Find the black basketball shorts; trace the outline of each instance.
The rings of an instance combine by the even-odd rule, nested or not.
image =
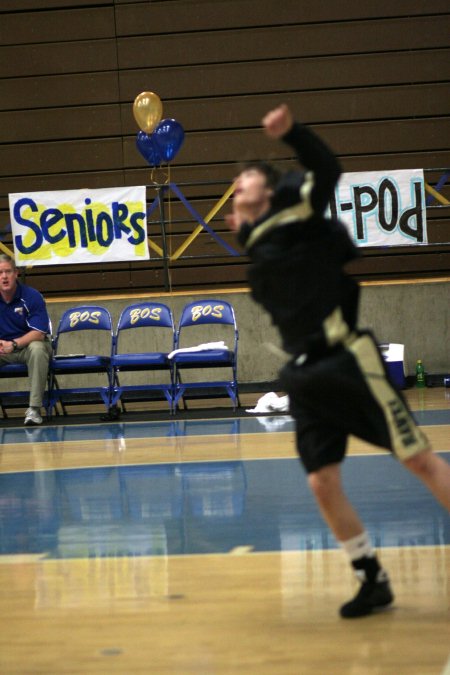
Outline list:
[[[390,382],[382,356],[371,334],[364,332],[355,335],[346,345],[335,347],[320,358],[306,361],[298,366],[293,359],[281,370],[280,377],[281,385],[289,396],[291,414],[296,421],[297,449],[306,471],[313,472],[324,466],[342,461],[345,455],[349,434],[391,451],[403,461],[429,448],[429,441],[417,426],[402,396]]]

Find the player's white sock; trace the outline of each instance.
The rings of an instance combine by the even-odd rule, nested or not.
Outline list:
[[[350,562],[352,562],[363,557],[374,557],[375,553],[373,549],[367,532],[365,531],[360,534],[352,538],[344,541],[339,542],[349,558]]]
[[[363,583],[367,581],[374,583],[387,582],[388,578],[387,572],[382,568],[372,547],[368,534],[365,530],[362,534],[340,543],[345,551],[352,565],[355,574],[359,581]]]

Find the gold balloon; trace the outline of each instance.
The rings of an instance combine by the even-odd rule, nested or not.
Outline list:
[[[145,91],[137,96],[133,104],[133,113],[136,121],[141,130],[149,134],[151,133],[160,121],[162,116],[162,103],[158,95],[152,92]]]

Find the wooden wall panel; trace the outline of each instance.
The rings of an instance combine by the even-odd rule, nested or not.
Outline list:
[[[287,99],[300,118],[313,126],[338,153],[345,171],[450,167],[448,74],[450,13],[447,1],[411,0],[347,0],[342,4],[330,0],[306,5],[295,0],[101,0],[2,0],[0,7],[0,240],[11,246],[7,195],[13,192],[143,184],[165,179],[164,173],[152,172],[135,147],[136,128],[131,105],[139,91],[154,90],[163,99],[164,115],[181,121],[187,137],[171,168],[171,175],[203,217],[236,174],[239,159],[271,158],[281,167],[293,166],[292,151],[267,140],[259,129],[259,119],[267,108]],[[26,276],[47,294],[99,292],[161,290],[166,281],[162,261],[155,256],[147,263],[65,267],[32,269]],[[450,274],[450,208],[435,205],[427,210],[431,246],[396,249],[365,249],[353,272],[360,279]],[[173,289],[245,285],[246,257],[231,258],[207,233],[202,233],[169,271]],[[195,226],[179,202],[171,200],[167,248],[174,251]],[[218,233],[229,243],[234,242],[223,221],[224,209],[212,223]],[[150,234],[161,245],[159,224],[151,222]],[[436,184],[442,172],[427,173],[430,184]],[[450,200],[450,186],[442,192]]]
[[[119,85],[116,71],[96,72],[76,74],[65,74],[36,77],[6,78],[0,80],[0,110],[7,111],[26,111],[45,110],[56,106],[61,107],[116,103],[119,99]]]
[[[2,163],[0,167],[0,176],[13,175],[18,174],[22,175],[44,173],[53,173],[73,171],[95,171],[122,166],[122,143],[120,138],[110,138],[90,141],[86,140],[27,144],[15,145],[5,145],[2,150]]]
[[[0,25],[0,44],[4,46],[36,43],[61,42],[80,40],[95,40],[103,38],[115,38],[114,9],[110,7],[91,7],[88,16],[84,9],[66,9],[58,11],[41,11],[25,13],[14,13],[2,14]]]
[[[120,136],[122,128],[120,110],[118,106],[112,105],[67,107],[63,108],[15,111],[0,113],[0,142],[17,143],[26,143],[30,141],[65,140],[83,138]]]
[[[349,54],[408,49],[413,45],[415,49],[448,47],[448,25],[438,16],[428,16],[387,20],[362,21],[281,26],[276,30],[269,28],[237,29],[220,31],[162,35],[156,40],[154,36],[118,39],[119,68],[149,67],[221,62],[233,62],[272,58],[285,58],[342,54]]]
[[[398,0],[394,3],[389,0],[379,0],[375,3],[370,0],[347,0],[343,3],[331,2],[302,3],[297,0],[210,0],[195,4],[177,1],[170,3],[127,0],[123,3],[119,2],[116,14],[118,35],[132,35],[141,34],[144,25],[151,34],[213,30],[217,28],[228,28],[287,25],[296,23],[339,22],[357,19],[378,19],[382,17],[397,17],[444,12],[448,11],[448,3],[444,0],[436,0],[431,8],[428,0],[412,3],[408,0]]]
[[[380,86],[385,85],[413,85],[423,82],[448,82],[449,49],[431,49],[424,52],[398,52],[363,54],[326,57],[315,57],[252,61],[237,63],[209,64],[124,70],[119,72],[121,100],[131,103],[141,90],[156,91],[165,102],[174,99],[263,94],[269,90],[275,94],[289,94],[312,90],[317,93],[331,93],[337,89]]]
[[[352,124],[335,124],[311,125],[340,157],[351,155],[370,155],[379,152],[381,145],[388,147],[392,153],[408,152],[414,149],[426,151],[440,148],[450,136],[450,118],[434,118],[394,120],[379,122],[360,122]],[[281,143],[274,143],[262,136],[260,129],[243,129],[245,130],[196,132],[190,134],[189,143],[185,143],[179,153],[180,162],[184,164],[202,164],[220,161],[233,162],[239,159],[243,161],[259,159],[263,156],[272,159],[284,159],[292,157],[292,151],[288,146]],[[132,167],[144,163],[137,156],[134,138],[124,138],[124,162],[126,167]]]
[[[114,39],[105,39],[92,41],[57,42],[53,43],[12,46],[0,46],[0,77],[21,77],[99,71],[114,70],[117,66],[116,44]]]
[[[17,110],[0,113],[0,142],[20,142],[87,137],[115,136],[124,133],[135,135],[136,125],[129,103],[122,105],[120,109],[115,105],[83,106]],[[379,88],[342,89],[326,92],[294,93],[290,95],[290,103],[294,110],[301,110],[302,122],[327,122],[333,120],[346,122],[379,119],[404,119],[404,105],[401,87],[377,87]],[[278,94],[268,94],[253,97],[237,96],[231,100],[227,97],[197,100],[183,99],[170,102],[170,116],[183,120],[184,130],[189,131],[225,128],[233,129],[239,126],[255,126],[266,110],[278,103]],[[448,85],[444,83],[412,86],[407,88],[411,103],[409,113],[411,117],[427,117],[439,108],[442,115],[448,115],[450,111],[450,99],[447,95]]]
[[[361,156],[350,156],[342,158],[342,166],[344,171],[350,172],[354,171],[379,170],[389,170],[415,168],[423,168],[446,167],[450,166],[450,150],[436,151],[411,152],[403,154],[393,153],[382,153],[369,157]]]
[[[447,83],[429,83],[431,84],[381,87],[341,88],[329,91],[313,92],[294,92],[289,94],[289,101],[293,110],[297,111],[303,123],[351,122],[404,119],[404,96],[409,95],[409,118],[422,118],[431,116],[438,110],[441,116],[450,115],[450,96],[447,96],[449,89]],[[174,100],[166,104],[167,116],[183,121],[183,126],[186,132],[202,130],[235,129],[242,127],[253,127],[257,125],[265,112],[279,103],[279,93],[253,95],[239,95],[232,98],[225,96],[197,99],[188,98]],[[121,105],[125,133],[136,134],[136,125],[129,102]]]
[[[443,275],[447,275],[450,268],[450,252],[448,249],[446,253],[441,251],[435,252],[430,251],[422,254],[411,255],[408,251],[403,254],[397,253],[398,254],[391,253],[388,257],[379,255],[367,256],[362,260],[352,266],[352,270],[355,275],[364,276],[364,278],[376,277],[379,273],[380,265],[382,265],[385,274],[389,274],[390,278],[398,278],[405,274],[409,273],[412,275],[419,273],[424,276],[431,273],[436,276]]]
[[[20,11],[21,12],[28,10],[59,9],[69,7],[88,7],[93,5],[92,0],[2,0],[1,5],[0,12]],[[95,0],[95,6],[113,4],[112,0]]]

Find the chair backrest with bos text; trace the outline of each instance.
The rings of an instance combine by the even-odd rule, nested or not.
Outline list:
[[[92,403],[92,395],[100,396],[106,408],[110,409],[111,385],[111,354],[113,339],[112,319],[108,309],[97,305],[83,305],[68,309],[61,316],[54,341],[54,354],[51,365],[50,405],[53,409],[58,401],[64,406],[68,403]],[[66,387],[60,386],[60,376],[70,376],[71,382],[74,377],[76,382]]]
[[[134,398],[148,399],[153,398],[155,393],[162,393],[167,400],[172,411],[173,391],[173,366],[167,355],[174,349],[175,329],[172,310],[163,303],[151,302],[143,302],[127,306],[120,315],[113,341],[112,363],[113,377],[113,393],[111,405],[116,405],[120,399],[123,405],[123,395],[129,392],[134,392]],[[132,384],[125,384],[121,381],[123,372],[139,371],[135,376]],[[152,377],[152,371],[167,371],[166,377]]]
[[[196,300],[185,305],[182,311],[179,323],[179,329],[187,326],[205,324],[228,324],[234,326],[236,325],[234,310],[231,304],[222,300],[210,299],[204,300]]]
[[[224,300],[207,298],[190,302],[184,307],[179,321],[175,340],[176,352],[172,359],[174,363],[176,388],[175,406],[181,399],[185,400],[189,394],[194,395],[194,390],[207,389],[206,397],[223,396],[224,390],[231,399],[235,408],[239,405],[237,375],[237,355],[239,335],[233,306]],[[210,379],[198,381],[192,375],[187,382],[184,371],[202,369],[204,376],[206,370],[230,368],[230,377],[225,380]],[[203,330],[207,325],[208,331]]]

